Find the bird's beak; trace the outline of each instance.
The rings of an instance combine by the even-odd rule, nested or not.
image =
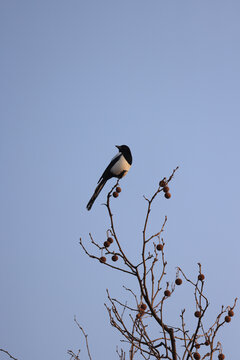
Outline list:
[[[114,146],[117,147],[120,151],[120,146],[116,145]]]

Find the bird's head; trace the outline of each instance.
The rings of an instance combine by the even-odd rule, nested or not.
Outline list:
[[[122,154],[123,153],[126,151],[130,151],[129,147],[126,145],[122,145],[118,146],[120,145],[115,145],[119,150]]]

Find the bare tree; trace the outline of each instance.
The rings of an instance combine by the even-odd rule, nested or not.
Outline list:
[[[178,167],[172,173],[168,179],[161,180],[157,189],[150,199],[144,197],[147,203],[147,209],[142,232],[141,259],[138,264],[133,263],[123,249],[115,227],[111,206],[111,199],[118,196],[121,191],[118,181],[107,195],[106,207],[111,227],[107,231],[107,238],[103,245],[99,243],[89,234],[91,242],[96,251],[93,253],[88,250],[80,237],[80,244],[86,255],[113,270],[119,271],[126,275],[132,276],[136,280],[137,291],[124,287],[133,299],[133,306],[112,297],[107,289],[108,304],[105,304],[111,325],[118,330],[122,337],[121,341],[129,344],[129,351],[128,356],[123,349],[116,349],[119,360],[132,359],[137,356],[143,359],[164,359],[175,360],[180,359],[184,360],[195,359],[214,359],[214,354],[221,360],[225,359],[221,344],[217,339],[218,330],[225,324],[230,322],[235,309],[237,298],[231,306],[222,306],[213,323],[209,325],[206,315],[209,302],[204,290],[205,277],[202,271],[201,264],[198,262],[198,270],[195,280],[191,280],[179,266],[177,269],[175,278],[172,285],[165,280],[167,263],[164,255],[165,242],[163,238],[163,233],[167,220],[165,216],[161,229],[157,232],[149,235],[148,225],[152,204],[161,193],[168,199],[170,198],[169,185]],[[185,308],[179,315],[180,322],[176,325],[170,324],[164,306],[175,291],[176,287],[182,285],[183,281],[192,288],[195,306],[194,315],[197,321],[192,321],[189,327],[185,322]],[[81,326],[77,323],[85,338],[89,359],[92,360],[90,353],[86,334]],[[80,351],[76,354],[69,350],[70,359],[79,360]],[[120,260],[121,265],[116,264]],[[114,247],[114,251],[109,249]]]

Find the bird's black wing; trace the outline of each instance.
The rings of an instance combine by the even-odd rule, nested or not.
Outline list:
[[[113,176],[110,170],[111,170],[111,169],[115,163],[119,160],[122,155],[123,154],[119,153],[114,157],[113,158],[107,167],[98,181],[98,183],[102,180],[106,180],[106,181],[112,177],[113,177]]]

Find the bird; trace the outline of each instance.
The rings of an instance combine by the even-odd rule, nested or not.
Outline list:
[[[120,179],[126,175],[130,168],[132,164],[132,155],[130,149],[127,145],[114,145],[118,148],[119,152],[114,156],[109,164],[98,181],[98,184],[92,196],[87,205],[87,210],[91,209],[94,202],[106,183],[107,181],[113,177]]]

